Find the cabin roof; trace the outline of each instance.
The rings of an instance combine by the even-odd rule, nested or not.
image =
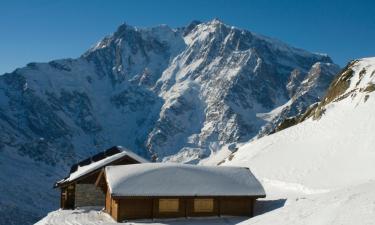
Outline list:
[[[146,163],[139,164],[112,166],[105,167],[105,178],[112,196],[122,197],[133,196],[252,196],[265,197],[265,192],[261,184],[251,172],[249,168],[243,167],[212,166],[205,166],[169,163]]]
[[[115,146],[106,150],[95,155],[85,159],[75,164],[71,167],[69,176],[55,183],[55,187],[60,186],[66,183],[69,183],[100,169],[113,162],[122,158],[126,156],[131,158],[141,163],[148,163],[149,161],[129,150],[121,146]]]

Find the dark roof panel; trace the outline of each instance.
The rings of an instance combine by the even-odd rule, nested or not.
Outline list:
[[[113,147],[105,151],[105,154],[108,158],[108,156],[112,156],[113,155],[121,152],[121,150],[116,146],[114,147]]]
[[[105,152],[101,152],[93,156],[92,157],[92,161],[95,162],[99,161],[105,158],[106,158],[106,156]]]

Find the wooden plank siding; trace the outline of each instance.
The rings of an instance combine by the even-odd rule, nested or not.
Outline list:
[[[153,199],[149,198],[139,199],[134,199],[128,198],[130,199],[119,199],[119,208],[118,221],[121,221],[125,219],[138,219],[140,218],[149,219],[153,218]]]
[[[123,197],[114,199],[107,194],[107,198],[110,198],[109,202],[112,202],[112,207],[114,207],[113,202],[117,202],[116,209],[109,212],[109,213],[116,221],[120,222],[126,220],[142,219],[163,218],[195,217],[226,216],[244,216],[251,217],[253,214],[253,205],[255,201],[255,197],[230,197],[232,196],[224,197],[181,197],[173,197],[169,196],[165,197]],[[159,207],[159,199],[179,199],[179,204],[178,211],[174,212],[160,212]],[[213,208],[211,212],[196,212],[194,209],[194,199],[213,199]]]
[[[111,214],[113,218],[117,221],[119,221],[119,219],[120,219],[118,215],[119,215],[119,207],[118,200],[114,199],[112,199],[111,204]]]
[[[256,200],[252,198],[232,197],[221,197],[220,199],[219,197],[220,205],[220,215],[241,216],[252,216],[253,214],[253,208],[254,200]]]
[[[61,200],[60,204],[61,208],[66,209],[74,209],[75,195],[75,184],[72,184],[66,187],[62,188],[61,187],[60,196],[60,200]]]
[[[105,203],[105,210],[108,214],[112,215],[111,208],[111,201],[112,199],[109,192],[106,192]]]

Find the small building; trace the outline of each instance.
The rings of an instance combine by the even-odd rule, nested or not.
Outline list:
[[[122,165],[143,163],[150,162],[145,159],[130,151],[120,146],[115,146],[84,160],[72,166],[69,175],[65,178],[55,183],[54,188],[60,188],[61,192],[60,199],[60,207],[63,209],[73,209],[77,207],[88,206],[104,206],[105,202],[105,193],[99,188],[95,187],[95,182],[100,172],[105,166],[112,165]]]
[[[140,219],[215,216],[247,216],[251,217],[253,215],[254,203],[256,199],[265,197],[265,191],[260,183],[248,168],[240,167],[210,166],[203,166],[169,163],[146,163],[142,164],[117,166],[108,166],[100,173],[96,183],[97,186],[102,188],[105,193],[105,210],[117,221]]]

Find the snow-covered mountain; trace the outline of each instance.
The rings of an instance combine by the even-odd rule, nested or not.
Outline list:
[[[284,129],[297,123],[297,118],[303,117],[303,113],[308,113],[322,98],[325,94],[330,84],[341,69],[336,65],[331,63],[324,63],[318,62],[313,65],[306,77],[302,80],[301,80],[299,71],[293,71],[287,86],[289,92],[291,97],[289,101],[267,113],[261,113],[257,115],[268,121],[261,129],[257,137],[258,138],[271,133]]]
[[[138,28],[123,24],[115,32],[102,40],[77,59],[56,60],[46,63],[30,63],[25,67],[0,76],[0,127],[4,132],[0,132],[0,168],[5,176],[0,178],[0,208],[1,220],[7,222],[7,216],[17,211],[19,220],[24,224],[31,218],[41,217],[46,211],[58,206],[56,194],[49,188],[55,179],[63,177],[69,165],[79,159],[113,145],[123,145],[148,158],[184,162],[194,162],[211,154],[225,144],[248,140],[260,133],[269,133],[287,117],[296,115],[320,98],[339,68],[325,55],[312,53],[289,46],[279,41],[248,31],[227,25],[218,20],[203,23],[194,21],[186,27],[173,29],[165,25],[149,28]]]
[[[375,125],[374,115],[375,107],[375,58],[367,58],[352,62],[337,76],[320,102],[306,112],[305,119],[300,121],[296,125],[280,131],[274,134],[243,144],[237,151],[228,157],[224,156],[231,147],[222,149],[213,157],[200,163],[214,164],[215,158],[220,156],[226,158],[220,165],[248,166],[252,169],[266,187],[267,199],[263,200],[258,199],[255,208],[256,216],[250,219],[238,217],[226,218],[183,219],[140,222],[134,221],[122,223],[128,225],[132,224],[139,225],[147,224],[156,225],[189,225],[212,224],[249,225],[253,224],[262,225],[276,224],[285,225],[353,225],[362,224],[371,225],[375,224],[375,209],[374,205],[375,191],[375,151],[374,147],[375,139],[373,132]],[[56,211],[52,212],[36,224],[40,225],[55,224],[100,224],[113,225],[118,224],[105,213],[99,210],[92,210]]]

